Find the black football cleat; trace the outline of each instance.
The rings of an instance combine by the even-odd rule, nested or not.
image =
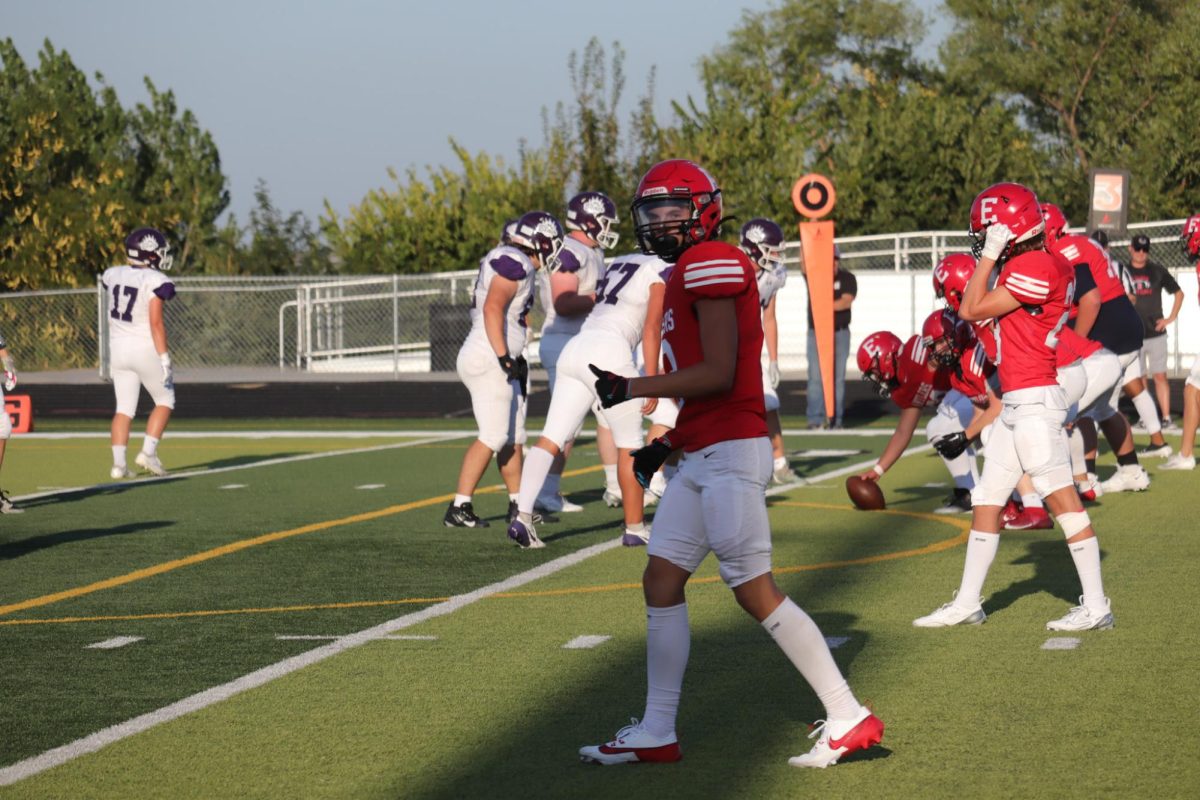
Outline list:
[[[473,528],[484,528],[489,527],[489,522],[475,515],[471,501],[459,506],[455,506],[452,501],[446,511],[443,522],[446,527]]]

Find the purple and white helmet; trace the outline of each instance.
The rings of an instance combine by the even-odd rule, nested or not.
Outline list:
[[[739,246],[761,269],[767,269],[771,261],[778,261],[781,255],[783,242],[783,232],[778,224],[768,218],[753,218],[742,226],[740,237]]]
[[[532,211],[524,214],[516,221],[516,225],[509,236],[510,244],[540,258],[542,267],[548,270],[555,270],[559,265],[559,253],[563,247],[564,231],[561,224],[553,215],[543,211]]]
[[[174,258],[169,253],[169,245],[164,235],[156,229],[148,227],[143,227],[135,230],[125,238],[125,249],[130,264],[135,266],[150,267],[163,271],[170,270]]]
[[[508,245],[512,244],[512,233],[515,231],[518,221],[517,217],[506,221],[502,226],[500,238],[500,243],[504,245]]]
[[[586,191],[577,194],[568,201],[566,224],[567,230],[578,230],[584,232],[598,243],[603,249],[611,249],[616,246],[620,234],[612,229],[618,222],[616,206],[608,196],[599,191]]]

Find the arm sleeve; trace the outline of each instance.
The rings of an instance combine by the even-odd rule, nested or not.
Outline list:
[[[756,286],[754,270],[747,257],[734,247],[715,242],[696,246],[687,251],[675,268],[683,270],[683,287],[689,294],[701,298],[720,298],[740,295],[752,286]]]
[[[1025,265],[1014,268],[1006,268],[997,284],[1004,286],[1019,302],[1029,305],[1040,305],[1049,298],[1050,280],[1049,272]]]
[[[1171,273],[1164,267],[1160,267],[1163,278],[1163,289],[1173,294],[1181,290],[1180,286]]]
[[[173,283],[168,281],[161,284],[153,290],[155,295],[165,302],[171,299],[177,294]]]
[[[1075,266],[1075,299],[1098,287],[1089,266],[1085,262]]]
[[[514,281],[519,281],[525,279],[527,272],[525,266],[517,259],[505,254],[490,259],[489,264],[496,273],[501,276]]]
[[[849,294],[857,297],[857,281],[853,273],[847,270],[842,270],[841,282],[842,286],[841,290],[843,294]]]
[[[581,269],[582,265],[575,253],[565,247],[557,254],[560,262],[556,272],[573,273],[577,272]]]

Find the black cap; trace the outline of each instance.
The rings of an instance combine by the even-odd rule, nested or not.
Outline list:
[[[1107,232],[1102,229],[1097,229],[1091,233],[1089,238],[1101,245],[1103,247],[1107,248],[1109,244],[1109,238]]]
[[[1130,247],[1134,250],[1148,252],[1150,251],[1150,241],[1149,237],[1143,234],[1133,236]]]

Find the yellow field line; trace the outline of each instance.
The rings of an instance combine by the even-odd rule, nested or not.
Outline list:
[[[449,597],[417,598],[258,608],[154,613],[150,614],[6,620],[0,622],[0,626],[164,619],[258,613],[277,613],[389,606],[405,604],[430,604],[448,601]],[[906,516],[948,524],[961,530],[959,535],[918,548],[854,559],[774,568],[775,574],[786,574],[872,564],[936,553],[965,543],[971,522],[927,513],[895,510],[887,510],[882,513]],[[498,593],[492,596],[498,599],[517,599],[562,596],[640,589],[642,584],[630,582],[593,586],[535,591]],[[852,508],[842,505],[812,503],[782,502],[773,505],[793,507],[848,511]],[[691,585],[716,583],[722,579],[718,576],[691,579]],[[592,467],[565,474],[579,474],[596,468]],[[444,498],[434,498],[420,503],[441,502]],[[502,487],[489,487],[489,491],[497,491]],[[379,516],[383,512],[371,512]],[[417,504],[406,504],[412,508]]]
[[[131,583],[264,544],[300,535],[377,519],[415,509],[452,501],[456,495],[447,494],[341,518],[271,533],[235,542],[188,556],[82,586],[6,605],[0,606],[0,616],[42,606]],[[601,470],[601,464],[564,472],[562,477],[571,477]],[[496,485],[477,490],[478,494],[499,492],[506,487]]]

